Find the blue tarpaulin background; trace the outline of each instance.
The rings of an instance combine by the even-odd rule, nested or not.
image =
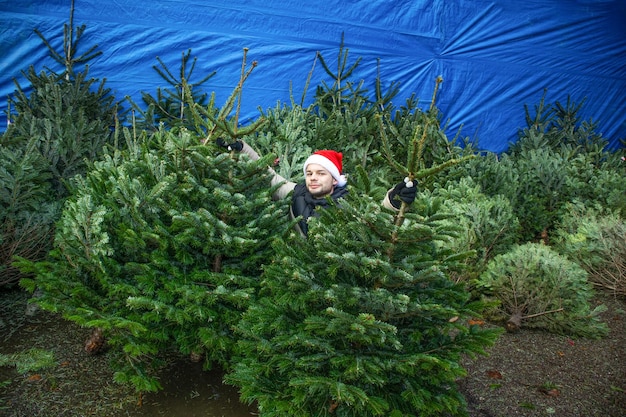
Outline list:
[[[90,77],[104,79],[118,100],[128,95],[141,104],[141,90],[155,95],[156,88],[169,86],[152,68],[158,55],[171,70],[178,70],[182,56],[189,48],[198,60],[195,72],[197,79],[215,70],[217,74],[206,83],[207,92],[215,91],[219,106],[225,102],[238,80],[244,48],[249,48],[248,62],[257,61],[258,65],[245,85],[242,106],[242,120],[258,117],[260,109],[290,102],[290,91],[299,103],[318,50],[330,64],[335,66],[342,34],[352,62],[360,57],[362,61],[351,81],[363,81],[373,97],[373,85],[379,70],[384,87],[399,81],[402,90],[393,103],[400,107],[414,92],[422,108],[429,106],[437,75],[444,77],[437,102],[452,137],[462,125],[462,135],[477,141],[480,148],[497,152],[505,150],[525,125],[524,104],[535,107],[547,88],[547,103],[586,100],[581,115],[599,122],[598,130],[615,149],[626,135],[626,0],[320,0],[313,2],[290,0],[75,0],[74,26],[87,25],[82,51],[96,44],[103,54],[90,63]],[[64,24],[69,22],[71,0],[0,0],[0,131],[6,127],[7,97],[15,91],[14,77],[24,87],[26,82],[20,71],[32,65],[39,71],[47,66],[60,71],[33,29],[38,28],[58,50],[62,49]],[[305,104],[311,103],[315,86],[330,80],[319,63],[314,68]]]

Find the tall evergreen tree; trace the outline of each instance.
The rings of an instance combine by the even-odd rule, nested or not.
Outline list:
[[[16,91],[9,99],[8,119],[10,124],[0,138],[0,186],[8,198],[0,198],[0,266],[5,275],[0,284],[15,282],[21,277],[11,264],[15,255],[35,260],[41,259],[50,249],[54,232],[54,223],[58,220],[63,200],[69,195],[70,178],[85,174],[91,162],[96,160],[110,148],[115,146],[113,130],[119,115],[119,107],[104,81],[89,77],[88,62],[101,54],[95,45],[81,54],[85,25],[73,27],[73,1],[69,24],[65,24],[63,30],[63,51],[57,51],[40,31],[35,29],[57,66],[53,70],[47,67],[39,72],[32,65],[22,73],[31,85],[24,87],[15,80]]]
[[[184,130],[178,132],[160,131],[149,140],[140,140],[125,153],[108,157],[95,165],[68,200],[59,223],[53,251],[46,262],[21,262],[22,271],[33,273],[35,278],[21,281],[29,289],[40,288],[44,294],[37,300],[40,305],[82,325],[102,330],[117,359],[117,381],[132,383],[140,391],[153,391],[160,388],[151,371],[152,361],[165,351],[174,348],[186,354],[204,355],[207,367],[215,363],[227,366],[234,342],[231,327],[255,296],[260,265],[271,257],[271,247],[267,242],[287,227],[286,212],[279,202],[272,202],[267,171],[268,158],[252,161],[221,153],[214,157],[215,148],[201,144],[199,138]]]
[[[295,238],[274,241],[276,256],[264,269],[260,298],[248,308],[238,326],[240,356],[225,381],[240,387],[243,400],[257,403],[262,416],[435,416],[464,413],[464,399],[455,387],[455,380],[465,374],[460,362],[461,354],[483,352],[483,348],[493,342],[497,333],[468,324],[466,319],[479,315],[480,305],[472,303],[463,285],[454,284],[447,274],[448,267],[464,256],[444,250],[435,241],[448,238],[455,230],[441,211],[441,200],[427,198],[410,208],[403,201],[399,213],[392,213],[381,207],[380,200],[354,190],[336,206],[321,211],[319,218],[309,220],[309,239]],[[432,126],[425,125],[408,143],[406,165],[391,159],[393,166],[412,180],[434,174],[450,164],[420,169],[420,156],[430,135]]]
[[[257,402],[262,416],[440,416],[446,413],[462,413],[464,400],[455,388],[455,380],[465,374],[459,363],[462,353],[479,352],[493,340],[495,334],[467,324],[465,319],[479,314],[478,306],[470,304],[464,286],[453,284],[444,271],[453,254],[439,253],[434,241],[445,238],[450,232],[441,220],[437,201],[428,202],[415,213],[406,213],[406,220],[400,227],[394,224],[393,215],[380,208],[380,202],[364,196],[353,196],[342,202],[341,208],[324,210],[318,220],[311,221],[309,239],[275,240],[276,259],[264,270],[261,297],[245,314],[238,326],[242,355],[226,381],[240,387],[244,401]]]
[[[114,142],[113,130],[120,115],[120,105],[105,84],[105,80],[90,78],[88,62],[100,55],[96,45],[79,54],[86,26],[74,27],[73,19],[74,7],[72,2],[69,23],[64,25],[62,52],[57,51],[40,31],[34,30],[48,49],[50,57],[60,66],[61,70],[48,68],[39,72],[31,65],[23,74],[30,84],[30,89],[24,88],[15,80],[16,88],[15,95],[9,98],[10,110],[8,117],[11,122],[1,141],[2,146],[14,146],[41,154],[48,163],[46,168],[50,171],[54,194],[50,196],[54,200],[65,198],[69,193],[68,187],[69,179],[76,175],[82,175],[87,171],[90,162],[98,159]]]

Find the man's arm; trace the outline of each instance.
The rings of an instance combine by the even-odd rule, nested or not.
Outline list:
[[[272,176],[271,183],[271,187],[281,184],[279,188],[274,193],[272,197],[275,201],[286,197],[292,192],[296,185],[296,183],[290,181],[279,175],[272,167],[267,167]],[[254,149],[244,141],[239,140],[229,144],[222,139],[218,137],[217,142],[218,145],[231,151],[233,150],[241,152],[246,154],[254,161],[261,159],[256,150]]]

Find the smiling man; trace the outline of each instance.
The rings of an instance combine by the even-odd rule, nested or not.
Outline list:
[[[293,218],[303,216],[298,223],[298,229],[305,237],[308,232],[307,218],[316,215],[316,208],[326,208],[329,204],[328,197],[335,202],[347,194],[347,183],[346,178],[342,173],[342,154],[332,150],[322,150],[314,153],[305,161],[303,168],[305,179],[304,185],[287,181],[276,193],[278,198],[284,197],[293,191],[290,213]]]
[[[296,227],[302,235],[306,237],[308,233],[308,218],[317,216],[316,210],[327,207],[346,195],[348,191],[346,178],[342,171],[342,153],[332,150],[321,150],[315,152],[307,158],[303,166],[305,179],[304,183],[296,183],[285,179],[270,168],[273,176],[271,182],[272,186],[281,184],[273,196],[275,200],[285,198],[291,194],[292,202],[290,208],[290,215],[294,218],[301,217]],[[390,209],[398,210],[402,202],[412,203],[416,195],[416,188],[412,182],[403,181],[388,191],[382,205]],[[253,160],[259,160],[259,154],[244,141],[237,141],[233,143],[227,143],[219,138],[216,143],[221,147],[246,153]]]

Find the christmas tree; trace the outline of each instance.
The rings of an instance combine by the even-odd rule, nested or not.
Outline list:
[[[116,381],[132,384],[139,392],[159,390],[160,386],[152,371],[163,353],[174,349],[197,358],[204,358],[206,367],[216,364],[228,368],[235,341],[231,328],[255,297],[262,264],[272,257],[271,239],[285,234],[289,227],[284,201],[273,202],[268,169],[272,154],[253,162],[245,155],[224,152],[205,140],[204,131],[226,134],[238,126],[228,115],[235,101],[231,96],[222,110],[194,103],[190,85],[184,84],[181,91],[186,93],[187,122],[194,125],[193,131],[180,124],[169,130],[162,128],[153,133],[122,130],[128,148],[113,152],[95,164],[83,179],[77,179],[58,224],[54,247],[45,262],[20,261],[18,266],[34,278],[21,281],[28,290],[41,289],[43,295],[36,301],[42,306],[84,326],[94,328],[106,338],[115,361]],[[252,128],[247,126],[237,130],[244,133]],[[218,119],[202,117],[218,113]],[[240,95],[240,84],[232,95]]]
[[[423,207],[420,213],[406,213],[406,220],[400,228],[394,224],[392,214],[380,209],[380,202],[364,196],[355,196],[343,201],[340,208],[323,211],[319,220],[312,221],[308,240],[295,238],[275,241],[276,259],[264,270],[262,298],[247,311],[238,326],[243,356],[226,380],[241,387],[243,400],[257,401],[262,416],[310,416],[441,415],[445,412],[457,412],[463,409],[463,399],[454,387],[455,379],[465,374],[459,363],[461,353],[479,352],[493,340],[493,334],[466,323],[465,319],[478,314],[463,286],[454,284],[444,273],[447,254],[439,254],[433,242],[448,234],[434,205]]]
[[[109,344],[120,357],[117,380],[131,383],[140,391],[153,391],[159,387],[149,371],[152,360],[161,352],[175,348],[183,353],[205,355],[207,367],[214,363],[227,366],[233,342],[230,328],[255,295],[261,263],[271,256],[267,241],[286,228],[286,212],[277,201],[272,203],[265,159],[259,161],[239,160],[223,153],[213,156],[215,148],[200,144],[198,138],[184,131],[177,134],[161,131],[135,149],[131,148],[124,158],[109,157],[97,164],[68,200],[59,223],[54,248],[46,262],[20,263],[24,272],[33,272],[36,279],[21,281],[29,289],[40,288],[44,293],[38,301],[44,308],[62,313],[67,318],[87,327],[103,329]]]
[[[288,240],[274,240],[276,256],[264,269],[259,299],[244,314],[238,326],[240,358],[235,358],[233,371],[226,376],[226,382],[240,387],[243,401],[257,402],[261,416],[437,416],[464,413],[464,399],[455,388],[455,380],[464,375],[460,355],[480,352],[495,339],[496,333],[468,324],[467,319],[478,314],[480,306],[471,302],[464,286],[455,284],[446,274],[447,267],[455,261],[456,255],[443,250],[435,242],[449,237],[453,231],[441,210],[441,199],[420,199],[410,208],[405,202],[396,214],[381,207],[380,200],[354,189],[336,206],[320,211],[320,217],[310,221],[308,240],[293,236]],[[406,162],[392,161],[395,168],[413,180],[441,171],[447,164],[419,170],[419,157],[430,134],[415,133],[409,143]],[[431,132],[434,125],[422,125],[420,132]]]
[[[103,81],[89,77],[88,62],[101,54],[95,45],[81,53],[86,25],[73,27],[73,1],[68,24],[63,25],[63,49],[58,52],[39,30],[34,30],[47,48],[50,56],[57,65],[56,71],[48,67],[39,72],[32,65],[22,73],[30,85],[25,88],[15,80],[16,90],[9,100],[7,115],[9,125],[0,137],[0,254],[0,285],[16,282],[20,277],[19,271],[11,264],[15,255],[34,260],[42,259],[51,247],[54,233],[54,223],[58,220],[64,199],[69,195],[71,178],[77,175],[84,175],[91,162],[116,145],[112,129],[120,115],[120,107]]]

